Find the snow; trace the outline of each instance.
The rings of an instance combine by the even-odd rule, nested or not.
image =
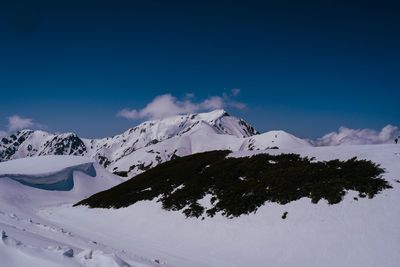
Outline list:
[[[192,218],[186,219],[181,212],[164,211],[156,201],[144,201],[123,209],[90,209],[86,207],[72,207],[73,204],[91,194],[105,189],[119,183],[120,179],[112,175],[93,162],[96,174],[94,178],[78,169],[73,172],[74,186],[70,191],[49,191],[28,186],[7,178],[0,179],[0,229],[8,236],[0,241],[1,264],[8,266],[121,266],[128,265],[136,266],[266,266],[397,266],[400,261],[400,184],[394,180],[400,179],[400,145],[360,145],[358,146],[322,147],[302,146],[287,148],[233,152],[230,156],[238,157],[261,153],[298,153],[304,156],[316,157],[317,160],[348,159],[356,156],[362,159],[368,159],[380,164],[386,171],[384,177],[393,187],[370,199],[364,198],[354,199],[358,194],[350,191],[338,205],[328,205],[325,200],[313,205],[308,197],[284,205],[268,203],[253,214],[230,219],[218,215],[213,218],[198,219]],[[188,137],[173,142],[185,144],[194,152],[197,142],[214,142],[205,138],[196,142]],[[68,164],[44,171],[56,173],[63,169],[78,167],[82,162]],[[73,257],[62,255],[72,249]],[[207,204],[210,196],[206,196],[202,201]],[[288,212],[286,220],[281,218],[284,212]],[[16,166],[13,174],[22,172]],[[4,163],[0,163],[0,171]]]
[[[44,156],[42,157],[36,157],[19,159],[12,161],[5,162],[0,164],[0,178],[8,178],[33,187],[42,189],[51,190],[66,191],[70,190],[74,187],[73,174],[74,171],[80,171],[92,176],[96,175],[93,165],[93,160],[81,157],[65,156]]]
[[[308,142],[302,139],[296,137],[290,134],[280,130],[279,131],[275,130],[276,131],[271,131],[258,135],[246,138],[241,147],[239,151],[253,150],[257,149],[258,150],[262,150],[274,148],[291,148],[289,149],[298,148],[302,148],[306,147],[311,146]]]
[[[0,243],[0,253],[1,261],[0,265],[9,267],[16,266],[130,266],[124,259],[124,255],[119,256],[119,252],[97,243],[93,243],[92,239],[77,235],[59,224],[38,216],[41,211],[50,208],[56,208],[66,205],[70,206],[74,203],[93,194],[119,184],[122,180],[118,177],[111,174],[92,160],[82,157],[58,156],[30,158],[0,163],[0,170],[2,174],[0,180],[0,229],[2,236]],[[67,190],[59,190],[39,188],[37,183],[22,183],[15,178],[23,175],[27,180],[44,182],[58,176],[62,177],[66,169],[72,172],[73,186]],[[136,266],[152,266],[151,264],[141,263],[147,260],[139,258],[135,261],[132,257],[127,260]],[[29,170],[33,171],[29,175]]]
[[[8,161],[0,163],[0,176],[10,174],[33,175],[41,175],[54,172],[60,171],[69,167],[75,166],[82,165],[95,162],[94,160],[89,158],[74,156],[56,156],[52,155],[50,156],[46,156],[25,158]]]

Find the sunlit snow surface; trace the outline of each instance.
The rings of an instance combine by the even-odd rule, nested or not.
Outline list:
[[[91,209],[84,207],[72,208],[72,204],[94,193],[118,184],[120,180],[97,165],[92,165],[97,173],[93,177],[80,170],[73,171],[74,187],[67,191],[59,191],[38,189],[4,177],[0,179],[0,230],[4,231],[0,245],[0,266],[192,266],[379,266],[397,266],[400,261],[400,184],[395,180],[400,180],[400,145],[370,145],[364,146],[316,147],[300,147],[291,149],[267,150],[275,154],[292,152],[315,157],[319,160],[346,159],[356,156],[362,159],[369,159],[380,164],[386,171],[384,177],[393,187],[370,199],[363,198],[353,199],[358,196],[353,192],[348,193],[340,204],[330,205],[323,201],[313,205],[308,197],[285,205],[269,203],[259,209],[256,214],[229,219],[218,215],[214,218],[196,219],[186,219],[181,212],[169,212],[161,209],[161,204],[154,201],[141,202],[126,208],[117,210]],[[78,162],[57,167],[56,172],[68,168],[81,166],[88,163]],[[263,151],[235,152],[230,156],[246,156]],[[4,167],[0,162],[0,174],[5,174]],[[284,211],[288,212],[286,220],[281,218]],[[73,257],[67,252],[73,250]],[[53,172],[49,169],[45,173]]]

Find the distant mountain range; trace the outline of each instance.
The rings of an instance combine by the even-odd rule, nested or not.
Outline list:
[[[200,152],[229,149],[235,151],[259,150],[285,148],[296,148],[312,145],[307,141],[296,137],[283,131],[272,131],[261,134],[243,120],[229,115],[225,110],[216,110],[211,112],[170,117],[163,119],[144,122],[135,127],[129,129],[122,134],[107,138],[97,139],[80,138],[75,133],[52,134],[38,130],[23,130],[4,138],[0,142],[0,161],[27,157],[47,155],[72,155],[90,157],[109,170],[123,176],[131,177],[168,160]]]

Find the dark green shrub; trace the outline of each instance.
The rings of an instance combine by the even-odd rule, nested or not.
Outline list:
[[[104,208],[115,208],[126,207],[139,201],[157,199],[162,203],[162,207],[167,210],[182,210],[187,217],[199,217],[205,214],[211,217],[218,213],[230,218],[246,214],[255,213],[259,207],[268,202],[273,202],[284,204],[306,197],[310,198],[313,204],[324,198],[330,204],[335,204],[340,202],[348,190],[358,191],[360,197],[373,197],[382,190],[391,187],[380,175],[385,171],[376,164],[370,161],[353,158],[346,161],[335,160],[315,162],[313,158],[303,157],[296,154],[285,154],[277,155],[261,154],[250,157],[236,158],[225,158],[231,151],[212,151],[192,155],[176,159],[159,165],[115,187],[92,196],[76,204]],[[211,207],[207,209],[197,202],[207,195],[211,195]]]

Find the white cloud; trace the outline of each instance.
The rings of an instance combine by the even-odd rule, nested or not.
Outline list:
[[[31,118],[21,118],[20,116],[16,115],[15,115],[8,118],[8,131],[11,132],[25,128],[32,127],[34,124]]]
[[[117,116],[122,117],[129,119],[136,119],[140,117],[138,112],[135,110],[130,110],[125,108],[125,109],[122,110],[117,113]]]
[[[197,107],[200,110],[212,110],[219,109],[223,108],[226,104],[225,102],[224,104],[224,99],[221,97],[217,96],[213,96],[209,98],[198,104]]]
[[[380,131],[369,129],[351,129],[344,127],[340,127],[338,132],[332,132],[323,136],[323,137],[318,139],[314,142],[316,145],[323,146],[348,145],[374,144],[393,143],[395,138],[399,136],[400,134],[399,128],[395,126],[389,124]]]
[[[232,101],[228,103],[228,106],[233,107],[237,109],[245,109],[246,107],[247,106],[243,103],[234,101]]]
[[[200,102],[194,102],[194,93],[189,93],[181,100],[180,100],[170,94],[161,95],[156,97],[141,110],[131,109],[126,108],[117,113],[118,116],[130,119],[158,119],[180,114],[194,113],[201,111],[207,111],[229,107],[240,109],[246,108],[246,104],[234,101],[228,96],[224,94],[223,96],[212,96]]]
[[[39,128],[45,128],[45,126],[33,122],[33,119],[29,118],[23,118],[18,115],[14,115],[7,118],[8,122],[7,129],[6,131],[0,130],[0,137],[3,137],[11,134],[12,132],[26,128],[34,128],[32,127]]]

